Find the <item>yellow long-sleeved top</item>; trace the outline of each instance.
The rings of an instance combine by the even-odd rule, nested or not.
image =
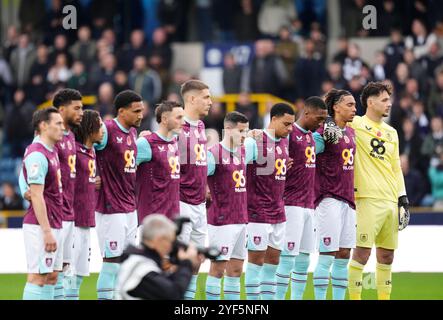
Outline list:
[[[355,193],[355,198],[371,198],[380,199],[397,202],[399,195],[406,195],[404,180],[400,165],[399,152],[399,141],[397,131],[383,121],[379,123],[374,122],[366,116],[355,116],[352,123],[348,124],[355,130],[356,142],[356,151],[354,171]]]

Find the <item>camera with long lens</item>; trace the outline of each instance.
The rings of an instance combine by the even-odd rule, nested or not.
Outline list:
[[[179,260],[178,259],[178,252],[181,247],[186,251],[189,245],[177,239],[176,239],[173,245],[173,248],[170,254],[170,263],[174,264],[178,264]],[[213,247],[197,247],[198,253],[204,255],[207,259],[215,260],[221,253],[219,250]],[[177,227],[176,236],[177,238],[181,234],[183,227],[184,223],[189,223],[192,221],[186,217],[179,217],[174,221]]]

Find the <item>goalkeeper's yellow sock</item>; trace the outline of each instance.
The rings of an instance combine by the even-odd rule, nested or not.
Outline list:
[[[362,276],[364,267],[365,266],[354,260],[351,260],[349,266],[349,272],[348,277],[349,285],[348,283],[349,296],[350,300],[361,300],[362,286]]]
[[[376,266],[376,281],[378,297],[379,300],[390,300],[390,296],[392,289],[392,278],[391,265],[389,265],[377,263]]]

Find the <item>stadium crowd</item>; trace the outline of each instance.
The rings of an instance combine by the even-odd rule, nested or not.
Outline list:
[[[257,106],[250,102],[248,93],[270,93],[298,104],[306,97],[323,94],[333,88],[350,90],[357,102],[357,115],[364,114],[359,99],[362,88],[370,81],[389,80],[395,88],[392,111],[388,122],[399,131],[401,160],[411,205],[443,207],[443,10],[441,1],[378,1],[379,24],[376,30],[361,30],[362,9],[368,0],[341,0],[342,24],[342,36],[338,41],[338,51],[328,55],[327,46],[326,0],[307,1],[301,0],[188,0],[143,0],[126,2],[114,0],[87,0],[67,1],[21,0],[19,11],[19,26],[9,26],[0,49],[0,129],[2,133],[1,160],[21,158],[25,148],[32,140],[31,116],[39,104],[51,99],[56,90],[66,87],[77,89],[84,95],[97,95],[97,103],[93,106],[105,120],[113,117],[113,99],[116,94],[125,89],[132,89],[142,95],[147,107],[141,130],[152,128],[154,106],[162,100],[180,100],[179,88],[186,80],[199,77],[183,70],[171,68],[173,59],[172,42],[201,41],[225,41],[254,42],[255,54],[249,66],[240,67],[231,53],[224,56],[223,85],[225,93],[241,93],[237,109],[249,116],[251,128],[262,128],[265,120],[258,115]],[[373,57],[373,61],[364,61],[361,57],[361,48],[349,38],[375,36],[389,37],[389,43]],[[78,7],[79,26],[77,30],[64,30],[61,26],[63,18],[62,7],[68,3]],[[205,122],[208,128],[222,129],[225,112],[222,105],[214,104]],[[0,180],[8,194],[1,196],[0,209],[17,197],[10,189],[10,182],[2,176]]]

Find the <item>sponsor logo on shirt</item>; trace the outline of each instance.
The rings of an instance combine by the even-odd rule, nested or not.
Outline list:
[[[206,166],[206,156],[205,145],[203,144],[195,144],[194,146],[194,150],[196,158],[195,164],[198,166]]]
[[[386,151],[386,147],[384,146],[385,142],[385,141],[377,139],[378,138],[373,138],[370,143],[370,145],[372,148],[372,150],[370,152],[370,156],[371,156],[378,159],[383,160],[385,159],[384,155]]]
[[[276,159],[275,162],[275,170],[276,168],[275,180],[285,181],[286,179],[287,166],[286,165],[286,159]]]
[[[234,170],[232,176],[233,180],[235,183],[235,192],[246,192],[246,179],[244,175],[244,171],[242,170]]]
[[[170,156],[168,160],[170,168],[171,168],[171,179],[179,179],[180,177],[180,168],[179,157],[177,156]]]
[[[133,150],[126,150],[124,154],[125,165],[124,170],[125,173],[135,173],[136,171],[136,166],[135,151]]]
[[[315,161],[316,163],[316,156],[314,146],[307,146],[305,150],[306,161],[305,166],[307,168],[315,168],[316,166]]]
[[[343,164],[343,170],[345,171],[354,170],[353,164],[354,162],[354,149],[352,148],[348,149],[343,149],[342,153],[342,157],[344,161]]]

